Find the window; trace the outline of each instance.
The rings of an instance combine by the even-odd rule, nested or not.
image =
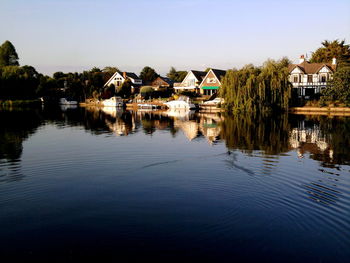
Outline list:
[[[207,78],[207,83],[215,83],[215,81],[216,83],[215,78]]]
[[[326,82],[326,76],[324,75],[322,76],[321,77],[321,82]]]
[[[294,75],[293,80],[294,83],[298,83],[299,81],[299,77],[296,75]]]
[[[308,83],[312,83],[313,81],[313,76],[312,75],[308,75],[307,77],[307,81]]]

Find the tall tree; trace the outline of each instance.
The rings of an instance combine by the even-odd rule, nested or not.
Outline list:
[[[9,41],[5,41],[0,47],[0,66],[19,66],[19,61],[18,63],[19,58],[15,48],[11,42]]]
[[[322,42],[322,47],[318,48],[315,52],[312,53],[312,58],[311,56],[310,62],[314,63],[329,62],[335,57],[340,65],[345,63],[345,64],[350,62],[350,46],[346,44],[345,45],[345,40],[340,41],[338,40],[330,41],[326,40]]]
[[[225,100],[225,104],[227,108],[234,111],[257,112],[276,110],[287,110],[291,93],[291,85],[288,80],[289,75],[288,68],[289,60],[285,58],[278,61],[267,60],[261,68],[254,67],[253,65],[248,65],[239,70],[229,70],[226,74],[222,81],[222,86],[220,90],[220,94]]]
[[[140,74],[140,78],[142,79],[144,83],[148,83],[154,80],[159,76],[154,69],[148,66],[147,66],[143,68]]]

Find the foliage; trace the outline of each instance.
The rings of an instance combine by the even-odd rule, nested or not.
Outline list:
[[[348,64],[350,61],[350,46],[345,44],[344,40],[341,41],[337,40],[331,41],[326,40],[322,42],[323,47],[318,48],[315,52],[312,53],[312,56],[310,60],[311,63],[318,63],[323,62],[328,63],[335,57],[338,61],[337,63],[340,65],[345,64],[343,63]]]
[[[140,78],[142,79],[143,83],[149,83],[156,79],[159,76],[154,69],[148,66],[147,66],[143,68],[140,74]]]
[[[155,91],[153,87],[151,86],[143,86],[140,90],[141,96],[145,98],[148,98],[152,96],[153,95]]]
[[[333,76],[333,79],[329,84],[322,92],[321,102],[322,104],[326,104],[327,102],[331,102],[338,101],[341,103],[345,103],[349,105],[350,105],[350,66],[346,66],[338,69]]]
[[[291,85],[288,80],[289,73],[288,68],[289,61],[287,58],[283,58],[279,61],[269,60],[264,63],[262,67],[255,67],[251,64],[246,66],[239,70],[229,70],[222,80],[222,86],[218,94],[225,99],[225,107],[236,112],[243,111],[252,112],[278,110],[287,110],[289,105],[289,100],[291,96]]]
[[[14,46],[13,45],[10,41],[5,41],[0,47],[0,66],[19,66],[18,58],[19,60],[19,58]]]
[[[5,99],[30,99],[36,97],[36,90],[39,84],[41,75],[34,68],[30,66],[25,66],[21,67],[17,66],[4,66],[0,68],[0,98]]]
[[[167,77],[175,82],[182,82],[185,77],[186,77],[187,73],[187,71],[178,71],[173,67],[172,66],[170,70],[168,74],[167,72]]]
[[[129,97],[131,94],[131,89],[132,83],[130,79],[126,79],[117,89],[117,95],[123,97]]]

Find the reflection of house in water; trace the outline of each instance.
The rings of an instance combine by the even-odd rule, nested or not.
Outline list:
[[[218,140],[221,130],[219,124],[222,120],[216,113],[212,114],[201,114],[195,115],[194,111],[176,110],[170,110],[163,113],[168,116],[174,118],[174,127],[183,131],[186,137],[191,141],[196,138],[202,135],[207,138],[210,144]]]
[[[316,124],[311,127],[305,127],[305,122],[303,121],[299,123],[299,128],[293,128],[290,133],[289,143],[292,148],[298,150],[298,156],[303,159],[305,152],[309,152],[313,154],[327,154],[331,160],[333,156],[333,152],[326,140],[327,138],[321,133],[320,129]]]
[[[223,119],[218,115],[214,113],[214,114],[207,113],[203,114],[204,113],[200,114],[200,130],[203,135],[207,138],[208,142],[212,144],[219,140],[221,129],[219,123],[223,121]]]

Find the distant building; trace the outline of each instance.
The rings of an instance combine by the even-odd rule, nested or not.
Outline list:
[[[187,74],[183,81],[180,83],[175,83],[174,86],[175,91],[179,92],[180,91],[192,91],[200,93],[199,92],[199,87],[201,83],[205,76],[206,76],[207,72],[202,71],[190,70]]]
[[[215,69],[210,69],[204,78],[199,87],[200,89],[200,93],[204,95],[213,95],[215,92],[216,94],[218,90],[221,86],[221,79],[225,76],[226,72],[227,71]]]
[[[156,90],[158,90],[162,88],[172,88],[174,83],[172,80],[166,77],[164,77],[158,76],[153,82],[152,80],[151,86]]]
[[[293,64],[289,65],[290,80],[299,97],[303,97],[307,99],[313,95],[321,92],[321,90],[327,86],[327,82],[332,79],[332,78],[337,66],[335,57],[333,58],[332,63],[311,63],[305,60],[304,56],[302,55],[299,60],[299,64]]]
[[[128,79],[131,81],[132,85],[132,93],[136,92],[142,84],[142,79],[139,78],[135,73],[129,72],[118,72],[118,71],[113,74],[113,76],[105,83],[104,87],[110,86],[113,84],[115,87],[116,88],[123,84],[125,80]]]

